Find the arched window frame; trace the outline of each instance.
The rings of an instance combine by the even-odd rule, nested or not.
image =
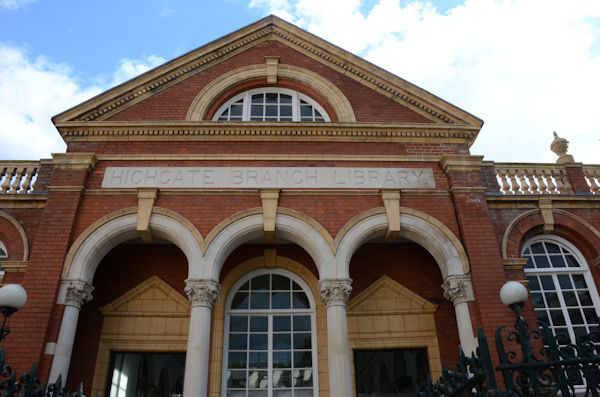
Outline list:
[[[592,275],[588,264],[581,252],[571,243],[567,240],[558,236],[550,235],[536,236],[526,241],[523,245],[521,251],[521,255],[523,258],[526,249],[535,243],[540,242],[548,242],[560,245],[570,251],[570,254],[574,256],[580,266],[577,268],[571,267],[559,268],[555,267],[543,268],[524,268],[525,276],[532,275],[552,275],[555,287],[560,288],[561,293],[557,294],[569,336],[573,344],[576,340],[573,327],[564,298],[564,288],[560,287],[557,276],[563,274],[581,274],[587,286],[594,309],[598,318],[600,318],[600,298]],[[555,326],[549,323],[550,328],[554,330]]]
[[[8,257],[8,251],[5,245],[1,240],[0,243],[0,250],[3,250],[1,251],[0,252],[0,260],[7,259]],[[2,253],[3,252],[5,253]]]
[[[289,89],[277,87],[263,87],[261,88],[253,89],[246,91],[231,98],[224,103],[215,113],[212,120],[218,122],[223,112],[228,109],[230,105],[243,99],[242,116],[242,121],[251,121],[250,110],[252,95],[263,93],[276,93],[290,95],[292,96],[292,122],[301,122],[300,111],[300,100],[305,101],[321,114],[325,122],[330,122],[331,120],[328,114],[320,104],[308,96],[297,91]],[[276,120],[266,120],[264,121],[255,121],[258,122],[280,122]],[[317,121],[305,121],[308,122],[319,122]]]
[[[316,321],[316,303],[313,295],[307,283],[295,274],[291,272],[281,269],[263,269],[255,270],[247,274],[236,282],[230,290],[225,303],[224,333],[223,346],[222,371],[221,396],[227,397],[227,378],[230,328],[230,318],[232,314],[264,315],[291,314],[306,314],[311,316],[311,350],[313,377],[313,397],[319,397],[318,366],[317,326]],[[231,305],[235,295],[244,284],[255,277],[269,274],[280,275],[289,278],[300,286],[308,299],[310,308],[306,309],[262,309],[232,310]],[[266,387],[268,397],[272,397],[273,388]],[[273,370],[271,358],[269,359],[268,372]],[[268,350],[269,358],[272,354],[273,350],[271,343]],[[271,329],[269,335],[273,334]]]

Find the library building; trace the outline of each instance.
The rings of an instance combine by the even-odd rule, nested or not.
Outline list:
[[[27,302],[6,321],[12,331],[2,342],[7,362],[21,374],[35,364],[42,383],[59,378],[73,391],[82,383],[86,396],[115,397],[385,397],[416,395],[417,386],[442,375],[442,366],[456,366],[460,346],[467,355],[476,350],[479,328],[492,340],[497,327],[514,323],[514,314],[502,303],[498,291],[509,280],[528,286],[525,314],[575,338],[598,328],[600,272],[600,166],[577,163],[577,153],[568,153],[569,131],[550,132],[544,146],[556,153],[555,163],[498,163],[470,151],[484,121],[425,90],[277,17],[269,16],[166,63],[51,118],[68,149],[45,159],[0,162],[0,274],[2,285],[19,284],[27,293]]]

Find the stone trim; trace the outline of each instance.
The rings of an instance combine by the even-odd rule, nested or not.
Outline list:
[[[24,261],[1,261],[0,264],[3,269],[7,272],[26,272],[28,267],[28,262]]]
[[[93,170],[97,162],[97,157],[96,159],[95,153],[52,153],[52,163],[55,168],[61,169],[65,169],[84,170],[89,171]]]
[[[217,299],[220,291],[220,287],[218,282],[214,280],[189,278],[185,280],[186,284],[185,291],[188,296],[192,307],[197,306],[203,306],[211,308]]]
[[[29,253],[29,244],[26,232],[23,227],[15,217],[8,213],[0,210],[0,218],[4,218],[13,225],[18,232],[21,238],[23,246],[23,252],[22,261],[24,262],[28,261]],[[2,262],[2,265],[5,267],[6,262]]]
[[[359,154],[351,155],[343,155],[319,154],[315,155],[307,154],[289,154],[273,153],[271,154],[164,154],[103,154],[97,155],[98,161],[184,161],[188,160],[199,161],[219,160],[228,161],[240,161],[244,160],[271,161],[301,160],[310,161],[341,161],[364,162],[438,162],[441,158],[440,156],[418,155],[363,155]]]
[[[235,69],[220,76],[206,85],[197,95],[188,109],[186,120],[193,121],[201,121],[206,119],[210,107],[216,99],[229,89],[247,81],[264,78],[268,78],[269,64],[258,64]],[[339,88],[321,76],[309,70],[288,64],[276,64],[276,74],[275,78],[286,79],[299,82],[317,91],[325,98],[336,114],[338,122],[355,122],[356,120],[352,107],[349,101]]]
[[[65,142],[118,140],[133,141],[159,141],[163,140],[176,141],[207,140],[256,140],[279,141],[283,140],[316,141],[353,141],[410,142],[471,143],[477,135],[478,129],[467,126],[408,124],[395,125],[368,123],[279,123],[192,121],[174,121],[172,122],[69,122],[55,125]]]
[[[89,302],[92,298],[92,293],[94,289],[92,285],[85,281],[79,280],[66,280],[63,285],[65,293],[64,305],[73,306],[80,309],[83,304]]]
[[[444,281],[442,285],[444,292],[444,297],[455,305],[461,303],[475,300],[470,275],[449,275]]]
[[[479,172],[483,165],[482,160],[484,156],[464,155],[446,155],[441,158],[440,165],[445,173],[458,172]]]
[[[506,258],[508,259],[503,259],[503,265],[504,269],[511,270],[523,270],[525,265],[527,264],[527,259],[525,258]]]

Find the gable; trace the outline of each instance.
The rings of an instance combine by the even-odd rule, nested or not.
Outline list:
[[[438,306],[430,302],[403,286],[399,283],[384,275],[375,281],[366,289],[362,291],[349,302],[348,307],[349,313],[360,314],[379,313],[392,312],[396,314],[427,313],[434,313]]]
[[[356,120],[374,120],[384,122],[429,123],[481,126],[481,120],[419,88],[347,52],[278,18],[270,16],[178,58],[58,115],[52,119],[57,125],[74,121],[129,120],[152,120],[147,117],[157,117],[163,121],[167,114],[154,115],[158,111],[169,108],[173,111],[168,114],[169,120],[183,120],[182,116],[190,100],[189,96],[167,95],[166,90],[177,85],[181,93],[196,92],[203,78],[208,79],[219,75],[217,66],[223,64],[221,68],[231,67],[235,62],[256,62],[261,50],[270,46],[277,46],[278,54],[269,54],[282,57],[287,62],[292,62],[331,75],[332,79],[339,81],[342,86],[357,88],[353,102],[362,104]],[[127,109],[147,101],[145,106],[123,113]],[[199,75],[192,85],[190,78]],[[253,54],[247,51],[257,46]],[[380,95],[373,98],[373,92]]]
[[[178,314],[183,316],[187,316],[189,312],[189,301],[163,280],[156,276],[153,276],[125,293],[115,300],[100,309],[103,315],[107,317],[125,315],[162,315],[162,313]]]

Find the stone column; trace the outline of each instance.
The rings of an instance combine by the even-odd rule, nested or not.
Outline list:
[[[477,349],[477,343],[474,336],[473,328],[469,311],[468,302],[474,300],[474,297],[471,285],[471,280],[469,275],[449,275],[444,281],[442,285],[444,292],[444,297],[454,304],[460,343],[464,353],[468,356]]]
[[[93,286],[86,282],[81,280],[68,280],[66,284],[65,306],[57,342],[54,351],[54,356],[49,377],[49,382],[55,383],[59,376],[62,376],[62,384],[65,386],[69,369],[72,350],[74,342],[79,314],[82,305],[92,299]]]
[[[327,329],[328,351],[329,389],[329,396],[352,396],[352,374],[350,364],[350,355],[346,306],[349,297],[352,290],[351,283],[352,279],[324,279],[319,282],[320,297],[327,308]]]
[[[218,282],[211,279],[187,279],[185,290],[191,303],[191,308],[185,371],[184,386],[183,391],[184,397],[206,397],[208,392],[208,381],[210,350],[211,316],[212,307],[218,296],[220,289]]]

